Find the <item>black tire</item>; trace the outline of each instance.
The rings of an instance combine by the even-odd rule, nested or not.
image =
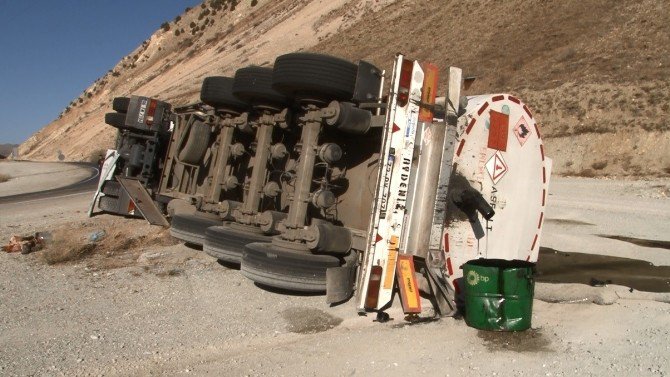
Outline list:
[[[298,252],[277,247],[271,243],[251,243],[245,246],[241,264],[241,271],[244,276],[261,285],[292,291],[322,293],[326,291],[326,269],[330,267],[337,267],[341,265],[340,259],[330,255],[318,255],[305,252]]]
[[[120,182],[108,180],[104,184],[102,188],[102,192],[107,196],[119,197],[119,196],[121,189]]]
[[[222,261],[236,264],[240,264],[245,246],[250,243],[259,242],[270,242],[272,237],[261,234],[256,234],[233,228],[226,224],[208,228],[205,232],[205,240],[203,246],[203,250],[208,254]]]
[[[274,64],[272,88],[292,98],[311,98],[323,100],[351,100],[353,96],[357,73],[357,65],[348,61],[333,56],[309,53],[292,53],[277,57]]]
[[[222,108],[240,111],[247,109],[250,106],[233,95],[232,89],[234,78],[214,76],[212,77],[206,77],[203,81],[200,98],[206,104],[218,109]]]
[[[126,128],[125,123],[126,118],[126,114],[113,112],[115,113],[106,113],[105,116],[105,123],[114,127],[121,129]]]
[[[200,121],[195,121],[192,125],[188,138],[184,146],[179,153],[178,158],[181,162],[194,165],[199,163],[204,155],[209,145],[211,131],[209,126]]]
[[[115,197],[109,196],[102,196],[99,200],[98,206],[100,210],[107,212],[114,213],[119,213],[119,199]]]
[[[170,234],[174,237],[185,242],[200,246],[202,246],[204,242],[204,238],[205,230],[210,227],[222,225],[222,221],[211,218],[196,215],[186,214],[178,214],[173,216],[170,229]]]
[[[235,75],[232,89],[232,93],[237,97],[254,106],[271,106],[283,108],[288,105],[289,99],[285,96],[272,88],[273,69],[264,67],[250,66],[249,67],[238,69]]]
[[[113,100],[112,107],[114,111],[121,113],[127,113],[130,101],[130,98],[126,97],[115,97]]]

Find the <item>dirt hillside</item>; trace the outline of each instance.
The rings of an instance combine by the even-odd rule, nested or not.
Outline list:
[[[109,111],[112,97],[134,93],[154,96],[179,104],[196,101],[201,80],[208,75],[232,75],[236,69],[250,64],[271,65],[276,55],[301,49],[328,53],[354,60],[364,59],[388,69],[396,52],[437,64],[445,75],[449,65],[459,66],[478,79],[466,94],[514,92],[529,104],[540,121],[548,152],[554,159],[554,173],[589,176],[601,175],[662,176],[670,175],[670,12],[670,3],[647,0],[492,1],[380,0],[315,0],[243,1],[234,6],[230,1],[213,0],[190,10],[158,31],[72,102],[57,119],[22,144],[21,152],[30,159],[56,159],[58,149],[70,160],[84,159],[94,150],[112,145],[114,129],[103,124],[104,113]]]

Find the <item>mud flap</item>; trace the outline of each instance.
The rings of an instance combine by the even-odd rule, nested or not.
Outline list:
[[[169,223],[154,202],[146,189],[139,181],[132,179],[117,177],[117,180],[133,202],[144,218],[152,225],[159,225],[165,227],[170,227]]]
[[[348,260],[343,266],[337,267],[331,267],[326,270],[326,302],[329,304],[335,304],[343,302],[349,299],[353,294],[356,281],[356,275],[358,264],[356,259],[352,261]],[[352,251],[353,255],[357,256],[356,252]]]

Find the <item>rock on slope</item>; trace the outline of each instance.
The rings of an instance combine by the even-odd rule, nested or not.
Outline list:
[[[445,75],[449,65],[461,66],[466,73],[479,77],[468,93],[515,92],[528,102],[540,121],[548,152],[553,157],[555,173],[582,175],[670,175],[670,58],[670,3],[647,0],[494,1],[490,0],[467,1],[404,0],[392,1],[336,0],[260,1],[254,8],[247,2],[240,3],[234,11],[211,8],[221,2],[207,2],[181,16],[181,21],[170,23],[170,31],[160,30],[84,93],[61,117],[30,138],[22,147],[23,152],[36,159],[52,159],[60,148],[70,160],[84,157],[94,148],[112,145],[114,130],[102,124],[103,114],[108,111],[113,96],[137,93],[156,96],[180,104],[196,100],[200,81],[207,75],[233,74],[236,69],[250,64],[271,65],[275,56],[300,49],[329,53],[353,60],[365,59],[389,70],[395,52],[438,64]]]

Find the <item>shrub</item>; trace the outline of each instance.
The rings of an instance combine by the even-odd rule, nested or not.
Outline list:
[[[175,17],[174,22],[176,23],[180,21],[181,19],[181,15],[180,17],[179,15]],[[186,12],[191,8],[186,8],[185,12]]]
[[[594,177],[596,176],[595,172],[591,169],[583,169],[582,171],[575,174],[576,175],[582,177]]]
[[[601,170],[608,166],[608,162],[606,161],[601,161],[597,162],[595,162],[590,166],[595,170]]]
[[[91,163],[98,163],[99,159],[103,156],[103,159],[106,153],[106,149],[101,148],[91,151],[90,153],[87,161]]]
[[[170,30],[170,26],[168,22],[163,22],[165,23],[162,23],[160,27],[161,27],[162,30],[166,32]]]
[[[0,174],[0,183],[6,182],[10,180],[11,177],[9,175],[5,174]]]
[[[96,248],[97,244],[87,243],[81,239],[80,235],[72,232],[56,231],[53,235],[53,241],[47,245],[44,251],[39,254],[41,260],[46,264],[51,265],[80,260],[90,256]]]
[[[86,258],[95,250],[96,246],[95,244],[86,244],[82,245],[52,245],[44,252],[40,256],[43,261],[49,265],[57,264],[80,260]]]

